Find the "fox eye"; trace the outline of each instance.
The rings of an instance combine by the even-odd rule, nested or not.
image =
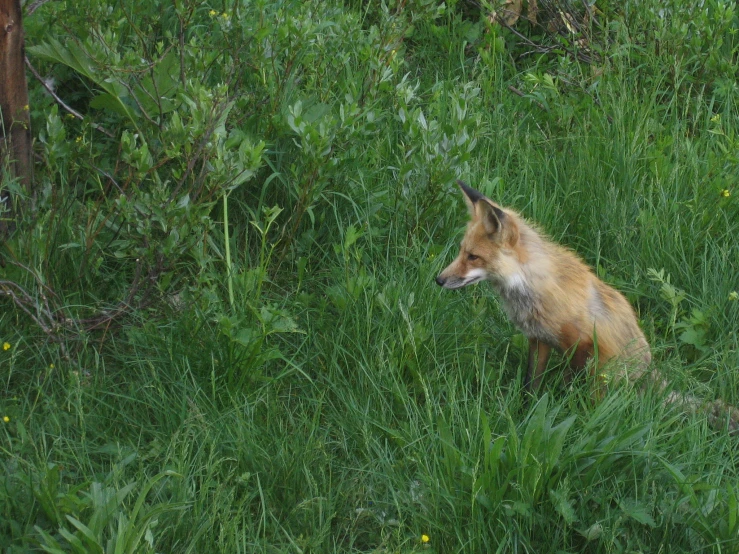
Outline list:
[[[469,253],[467,257],[468,261],[474,261],[480,258],[479,257],[479,256]]]

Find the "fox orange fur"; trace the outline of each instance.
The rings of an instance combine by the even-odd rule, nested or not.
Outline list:
[[[437,284],[448,289],[456,289],[487,279],[499,294],[505,311],[514,324],[527,336],[529,343],[528,369],[524,385],[529,390],[538,388],[552,349],[557,349],[570,357],[571,371],[564,376],[569,383],[573,372],[584,369],[589,359],[597,355],[597,364],[593,364],[594,371],[615,358],[623,360],[624,364],[612,364],[622,370],[629,369],[629,378],[638,378],[651,362],[650,349],[631,306],[623,295],[596,277],[588,266],[571,251],[548,240],[514,211],[501,207],[459,180],[471,217],[457,257],[436,279]]]

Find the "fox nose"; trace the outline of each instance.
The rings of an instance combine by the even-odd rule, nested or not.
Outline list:
[[[441,276],[437,276],[435,280],[435,283],[436,281],[437,285],[442,286],[445,284],[446,280],[446,279]]]

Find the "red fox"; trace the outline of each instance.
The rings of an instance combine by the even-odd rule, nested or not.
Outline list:
[[[630,378],[639,377],[651,361],[650,349],[630,304],[620,293],[597,278],[586,264],[572,252],[548,240],[514,211],[500,207],[477,191],[458,180],[471,216],[458,256],[436,279],[437,284],[449,289],[455,289],[485,280],[489,280],[500,297],[505,311],[514,324],[527,336],[529,343],[528,368],[524,386],[528,390],[537,389],[553,347],[569,356],[572,370],[579,371],[585,368],[587,361],[597,353],[597,369],[615,357],[621,358],[638,375],[630,374]],[[569,383],[573,373],[569,372],[564,376]]]
[[[603,390],[602,381],[626,379],[632,381],[646,374],[651,361],[649,344],[638,324],[634,310],[623,295],[596,277],[588,266],[571,251],[547,239],[513,210],[503,208],[462,182],[458,181],[470,214],[470,219],[457,257],[436,279],[437,284],[448,289],[456,289],[485,280],[489,281],[500,296],[504,310],[515,325],[527,336],[529,343],[527,372],[523,387],[529,391],[537,390],[553,347],[569,356],[571,369],[565,374],[565,382],[570,383],[574,372],[581,372],[592,358],[591,371],[597,372],[595,396],[601,398]],[[715,427],[727,424],[733,433],[739,432],[739,410],[719,400],[705,403],[692,396],[671,392],[665,400],[669,403],[680,403],[692,412],[704,410]],[[669,385],[650,371],[649,375],[663,391]]]

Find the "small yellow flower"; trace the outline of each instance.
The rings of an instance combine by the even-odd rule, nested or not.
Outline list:
[[[728,297],[729,301],[739,301],[739,292],[735,291],[732,291],[729,295]]]
[[[430,541],[430,537],[428,535],[424,534],[422,534],[421,537],[421,542],[423,543],[427,543]]]
[[[10,349],[11,348],[11,344],[7,342],[4,342],[2,346],[3,350],[6,351]]]
[[[83,139],[82,140],[82,136],[78,136],[75,140],[76,143],[80,143]]]
[[[5,416],[4,415],[3,420],[5,423],[9,423],[10,421],[10,420],[9,416]]]
[[[66,118],[70,119],[74,119],[75,118],[74,114],[68,113],[67,115],[66,113]]]
[[[215,17],[217,15],[217,11],[215,10],[211,10],[210,9],[209,14],[211,17]]]
[[[29,111],[30,108],[28,104],[26,104],[23,108],[24,111]]]
[[[230,16],[229,14],[224,12],[224,13],[221,14],[221,17],[226,20],[230,18]]]
[[[721,194],[722,197],[727,198],[731,196],[731,192],[727,189],[723,189],[720,194]]]
[[[55,364],[53,363],[52,363],[49,365],[49,369],[53,369],[55,368]]]
[[[721,115],[718,113],[711,117],[710,121],[713,123],[720,123],[721,119]]]

